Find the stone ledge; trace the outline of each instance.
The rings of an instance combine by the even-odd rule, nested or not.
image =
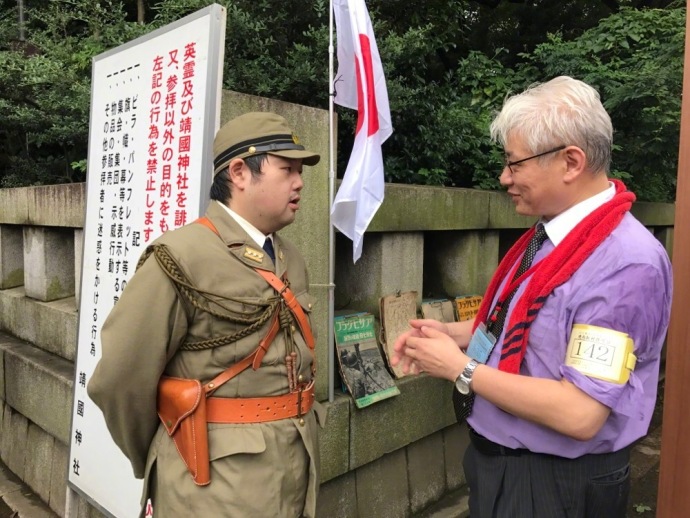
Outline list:
[[[398,184],[385,184],[385,195],[383,203],[368,228],[368,232],[400,231],[485,229],[490,228],[526,228],[534,219],[515,215],[511,200],[502,191],[486,191],[474,189]],[[7,224],[57,226],[83,228],[86,200],[85,183],[0,189],[0,223]],[[647,226],[674,226],[675,205],[670,203],[635,202],[631,212]],[[327,188],[324,181],[319,181],[320,173],[325,171],[326,166],[324,161],[313,170],[318,184],[310,191],[312,195]],[[314,139],[322,140],[315,134],[309,137],[310,141]],[[305,116],[302,111],[296,111],[300,118]],[[224,112],[224,120],[232,114]],[[229,100],[236,100],[229,93]]]
[[[51,518],[59,516],[54,513],[35,495],[4,465],[0,463],[0,504],[4,501],[6,505],[0,505],[0,512],[0,516],[4,516],[22,518]],[[14,514],[3,514],[7,507]]]
[[[50,302],[44,302],[26,297],[24,287],[0,290],[0,330],[4,330],[20,339],[27,341],[46,351],[72,361],[76,358],[78,316],[75,297],[70,297]]]
[[[504,192],[457,188],[396,184],[386,184],[384,201],[366,231],[371,232],[429,231],[526,228],[534,222],[534,218],[516,215],[514,208],[514,204]],[[631,209],[632,213],[647,226],[674,226],[675,205],[671,203],[636,202]]]
[[[5,400],[8,405],[64,444],[69,444],[71,412],[73,397],[72,393],[74,369],[73,363],[8,335],[0,332],[0,347],[3,351],[5,387]]]
[[[631,209],[631,213],[646,226],[666,226],[673,227],[675,220],[675,204],[669,203],[635,202]]]
[[[85,183],[73,183],[31,187],[24,187],[5,189],[0,189],[0,222],[10,224],[17,224],[39,226],[83,227],[85,210]]]

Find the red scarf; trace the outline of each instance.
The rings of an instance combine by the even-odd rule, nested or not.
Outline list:
[[[635,200],[635,195],[619,180],[612,179],[617,192],[614,197],[591,213],[578,224],[549,255],[539,262],[524,291],[512,310],[504,338],[498,370],[514,373],[518,373],[525,354],[531,325],[547,298],[555,288],[566,282],[590,255],[609,235],[618,225]],[[521,257],[535,231],[533,226],[512,246],[497,268],[487,289],[474,324],[474,329],[482,322],[486,321],[490,308],[500,284]]]

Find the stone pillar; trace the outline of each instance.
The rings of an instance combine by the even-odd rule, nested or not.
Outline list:
[[[26,295],[45,302],[73,296],[75,287],[74,260],[74,231],[70,228],[44,227],[28,227],[24,228],[24,254]]]
[[[424,280],[424,295],[431,297],[453,297],[471,295],[483,295],[485,290],[498,263],[499,249],[499,233],[495,231],[445,231],[439,232],[427,233],[425,245]]]
[[[364,237],[363,254],[356,264],[352,263],[352,242],[340,233],[336,234],[335,297],[335,309],[346,307],[352,310],[369,312],[379,317],[379,298],[400,291],[418,291],[418,306],[421,302],[423,284],[424,236],[423,232],[397,232],[393,233],[367,233]]]
[[[24,285],[24,269],[23,246],[22,227],[17,225],[0,225],[0,289],[6,289]]]

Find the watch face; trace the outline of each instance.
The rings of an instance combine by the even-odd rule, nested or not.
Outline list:
[[[455,386],[459,393],[465,395],[469,393],[470,389],[469,385],[459,378],[455,383]]]

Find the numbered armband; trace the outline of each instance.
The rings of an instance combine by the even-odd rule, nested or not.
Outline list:
[[[575,324],[572,329],[566,353],[565,364],[588,376],[619,384],[623,384],[628,381],[630,373],[634,370],[637,358],[633,353],[634,341],[625,333],[601,327],[582,324]]]

